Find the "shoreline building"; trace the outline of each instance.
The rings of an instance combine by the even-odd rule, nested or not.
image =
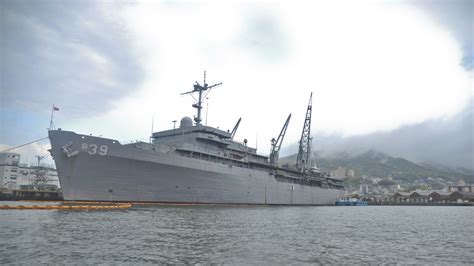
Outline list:
[[[0,153],[0,190],[17,190],[21,189],[30,190],[57,190],[60,186],[57,171],[52,166],[43,164],[35,166],[20,163],[20,154],[16,153]]]
[[[341,179],[346,177],[346,172],[348,171],[344,168],[339,166],[337,169],[330,172],[332,176],[336,178]]]
[[[348,177],[355,177],[355,171],[352,169],[347,169],[343,167],[339,166],[337,169],[330,171],[331,176],[335,178],[342,179]]]
[[[466,184],[464,180],[460,180],[457,185],[453,186],[449,186],[448,189],[449,192],[474,192],[474,185],[472,184]]]
[[[365,183],[363,184],[361,184],[359,190],[359,192],[363,195],[369,194],[370,190],[369,185]]]

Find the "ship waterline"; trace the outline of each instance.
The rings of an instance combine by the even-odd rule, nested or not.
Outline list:
[[[178,203],[219,204],[317,205],[331,205],[344,194],[344,190],[337,188],[323,187],[278,181],[276,171],[269,168],[259,168],[245,163],[233,163],[229,160],[223,160],[218,157],[198,158],[189,157],[177,154],[170,147],[143,143],[136,143],[123,145],[114,140],[77,134],[73,132],[58,130],[50,130],[49,135],[52,147],[52,154],[55,160],[65,200],[120,201]]]

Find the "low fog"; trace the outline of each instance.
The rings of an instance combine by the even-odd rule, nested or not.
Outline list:
[[[455,167],[462,167],[474,170],[474,134],[473,130],[474,122],[474,105],[472,99],[470,104],[461,112],[453,116],[445,118],[428,120],[421,123],[405,126],[399,128],[391,131],[378,132],[370,134],[345,137],[338,135],[333,135],[315,134],[313,142],[313,146],[319,155],[325,157],[334,157],[344,153],[354,156],[371,149],[385,153],[391,156],[404,158],[419,163],[427,163]],[[285,147],[282,154],[289,155],[297,152],[297,143],[293,143]]]

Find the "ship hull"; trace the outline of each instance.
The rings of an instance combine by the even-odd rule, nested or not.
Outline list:
[[[49,131],[52,150],[65,200],[114,201],[179,203],[214,204],[256,204],[279,205],[333,205],[335,201],[343,196],[344,191],[340,189],[318,187],[277,181],[271,171],[240,166],[232,166],[224,163],[186,157],[164,150],[147,150],[138,148],[133,145],[123,145],[114,140],[76,134],[72,132],[57,130]]]

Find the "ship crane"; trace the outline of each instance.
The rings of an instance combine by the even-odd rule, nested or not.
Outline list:
[[[301,137],[299,143],[299,147],[296,164],[297,169],[301,171],[301,172],[305,172],[306,169],[311,167],[311,144],[312,138],[310,134],[311,126],[312,104],[312,93],[311,93],[308,105]]]
[[[270,163],[274,165],[276,165],[278,163],[279,153],[285,134],[288,127],[289,122],[291,117],[291,114],[290,113],[277,139],[275,141],[275,138],[272,138],[271,143],[272,149],[270,155]]]
[[[231,133],[231,139],[233,139],[236,133],[241,121],[241,119],[240,117],[233,129]]]
[[[198,101],[191,106],[197,109],[197,116],[194,117],[194,122],[195,120],[196,125],[201,125],[202,118],[201,117],[201,112],[203,99],[206,98],[206,97],[212,88],[222,85],[222,82],[214,84],[209,86],[206,82],[206,71],[204,71],[204,78],[203,85],[200,84],[196,81],[194,85],[193,84],[193,89],[194,90],[183,93],[181,93],[181,95],[192,94],[196,92],[198,92]],[[204,94],[204,98],[202,94],[206,91],[207,91],[205,95]]]

